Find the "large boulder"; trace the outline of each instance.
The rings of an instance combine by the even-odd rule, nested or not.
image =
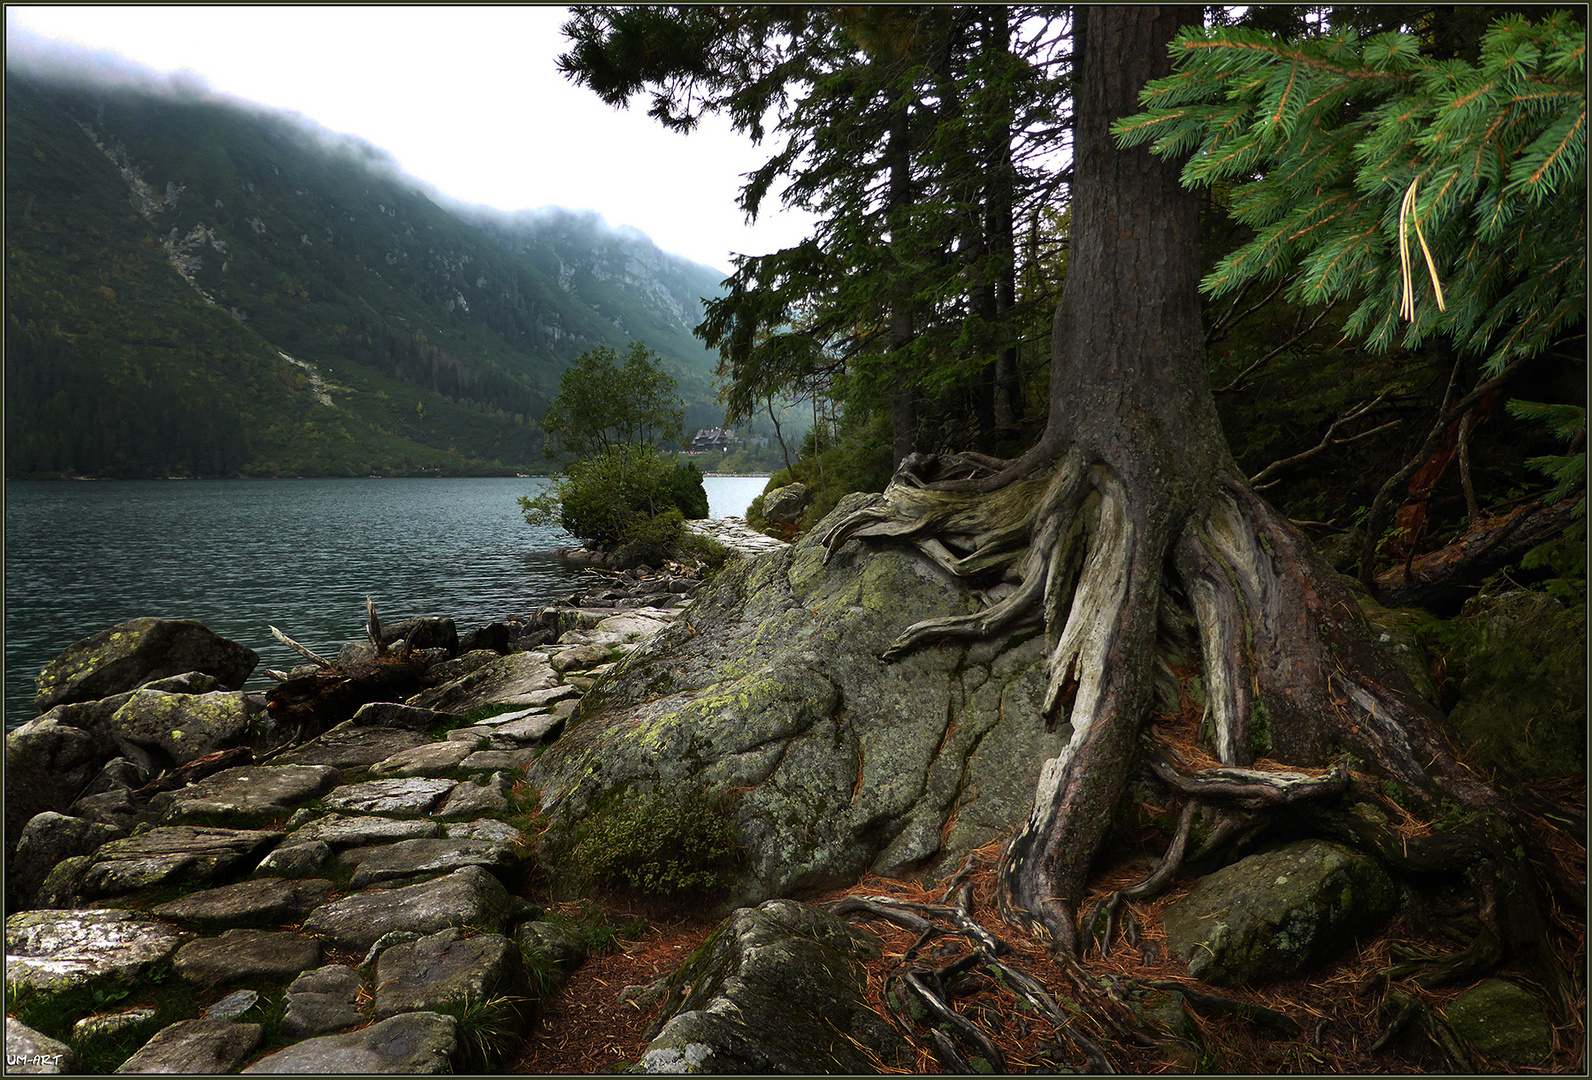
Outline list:
[[[796,524],[812,501],[812,490],[806,485],[798,482],[782,486],[766,493],[763,497],[762,515],[765,521],[772,524]]]
[[[458,1021],[452,1016],[428,1012],[405,1013],[346,1034],[328,1035],[308,1039],[267,1055],[241,1071],[245,1074],[269,1073],[322,1075],[343,1074],[436,1074],[453,1072],[453,1057],[460,1051]]]
[[[415,885],[374,889],[351,895],[314,910],[304,922],[304,929],[327,940],[337,950],[364,953],[381,937],[392,931],[412,931],[426,936],[451,927],[468,926],[493,934],[503,929],[515,905],[506,890],[489,872],[477,866],[467,866],[444,877]]]
[[[1458,735],[1480,762],[1497,766],[1528,780],[1584,772],[1587,743],[1587,624],[1584,604],[1571,607],[1542,592],[1511,591],[1492,595],[1484,594],[1467,601],[1460,616],[1437,629],[1454,703],[1448,714]]]
[[[864,961],[878,958],[879,948],[872,936],[819,909],[787,900],[776,900],[734,912],[668,980],[671,993],[664,1010],[665,1021],[632,1071],[642,1073],[853,1075],[877,1072],[879,1063],[907,1065],[911,1051],[892,1026],[867,1005]]]
[[[729,565],[699,591],[692,606],[589,690],[562,734],[525,774],[552,824],[542,851],[559,880],[572,881],[581,869],[563,856],[592,816],[616,811],[658,785],[703,784],[713,796],[732,796],[735,832],[747,855],[743,872],[720,900],[728,907],[852,882],[868,870],[884,874],[952,870],[966,854],[1008,831],[1027,816],[1042,763],[1060,752],[1071,732],[1065,723],[1048,732],[1040,710],[1047,676],[1042,634],[1008,643],[942,643],[887,665],[877,657],[903,629],[918,620],[973,611],[977,600],[964,585],[910,548],[849,542],[826,562],[818,526],[803,542]],[[853,494],[834,513],[847,513],[880,497]]]
[[[252,721],[265,712],[252,695],[234,691],[220,691],[202,694],[173,693],[143,688],[134,693],[107,723],[107,731],[118,743],[160,749],[175,764],[180,765],[219,750],[242,745],[250,739]]]
[[[72,644],[41,670],[36,680],[35,705],[41,713],[61,703],[94,700],[131,690],[157,679],[195,671],[212,675],[230,690],[241,688],[260,660],[257,653],[237,643],[220,637],[195,620],[172,620],[146,617],[127,621]]]
[[[90,855],[104,844],[118,838],[121,832],[110,825],[48,811],[35,816],[27,823],[17,841],[16,858],[6,883],[13,899],[13,911],[31,907],[50,869],[68,858]]]
[[[1516,984],[1498,979],[1488,979],[1453,1000],[1445,1011],[1446,1020],[1456,1033],[1472,1042],[1485,1057],[1517,1065],[1540,1066],[1545,1064],[1552,1050],[1553,1032],[1545,1018],[1541,1000]]]
[[[1248,857],[1205,877],[1188,897],[1169,906],[1163,919],[1169,945],[1194,977],[1219,986],[1249,986],[1296,977],[1336,956],[1359,935],[1374,930],[1392,914],[1397,902],[1397,889],[1379,862],[1328,841],[1306,840]]]

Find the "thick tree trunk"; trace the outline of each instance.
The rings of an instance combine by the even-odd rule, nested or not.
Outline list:
[[[1000,904],[1007,920],[1076,953],[1080,942],[1077,906],[1146,737],[1162,612],[1181,608],[1197,629],[1210,750],[1222,768],[1188,772],[1169,751],[1155,750],[1148,763],[1186,801],[1183,825],[1160,869],[1130,895],[1145,895],[1177,871],[1195,802],[1217,813],[1203,851],[1231,851],[1299,801],[1310,801],[1329,835],[1346,834],[1397,866],[1393,849],[1427,860],[1427,846],[1480,891],[1484,944],[1440,964],[1436,975],[1473,974],[1507,956],[1527,963],[1564,1011],[1573,1003],[1573,988],[1550,951],[1530,853],[1536,844],[1505,800],[1455,759],[1441,715],[1423,701],[1380,648],[1356,602],[1295,527],[1255,494],[1228,453],[1208,386],[1197,289],[1196,207],[1170,167],[1141,152],[1117,153],[1109,137],[1110,120],[1134,110],[1138,88],[1166,68],[1166,44],[1181,22],[1198,20],[1200,10],[1103,6],[1080,9],[1075,44],[1078,74],[1074,207],[1069,274],[1054,319],[1050,410],[1045,432],[1035,447],[1011,464],[974,454],[904,460],[881,503],[847,517],[822,538],[831,552],[855,536],[906,540],[956,576],[1016,581],[1016,588],[975,614],[928,620],[905,629],[883,658],[959,637],[1007,637],[1043,627],[1048,654],[1047,724],[1071,733],[1059,756],[1043,763],[1031,814],[1007,846],[999,871]],[[1435,818],[1440,807],[1472,810],[1470,829],[1486,843],[1440,832],[1429,845],[1359,821],[1340,801],[1372,801],[1397,790],[1400,810]],[[1088,916],[1086,930],[1112,922],[1115,896]],[[1520,880],[1506,904],[1497,881]]]

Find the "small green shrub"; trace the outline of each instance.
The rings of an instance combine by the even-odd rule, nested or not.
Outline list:
[[[589,821],[586,833],[573,849],[573,857],[594,879],[608,886],[627,886],[644,893],[668,896],[706,892],[729,885],[741,859],[732,817],[724,800],[711,798],[704,788],[693,786],[660,787],[628,805],[597,814]]]
[[[611,548],[635,542],[671,546],[679,544],[685,519],[707,517],[708,504],[701,473],[691,463],[675,464],[644,445],[613,446],[590,460],[571,463],[552,489],[537,498],[521,497],[518,502],[529,524],[557,524],[573,535],[598,547]]]

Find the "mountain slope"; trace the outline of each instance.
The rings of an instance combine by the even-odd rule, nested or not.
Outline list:
[[[6,475],[310,475],[524,471],[544,462],[536,422],[571,359],[592,347],[644,340],[679,380],[689,428],[720,422],[711,382],[715,360],[691,334],[705,296],[717,295],[722,273],[661,252],[638,232],[608,230],[595,216],[557,212],[511,216],[441,207],[369,145],[319,132],[298,118],[208,100],[46,83],[6,72]]]

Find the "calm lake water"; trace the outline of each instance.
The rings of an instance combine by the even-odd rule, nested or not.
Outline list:
[[[5,722],[8,730],[33,717],[34,679],[41,667],[71,643],[128,619],[143,616],[197,619],[215,632],[252,648],[262,657],[248,688],[268,688],[265,668],[289,669],[301,660],[269,634],[271,624],[320,654],[334,656],[343,643],[364,637],[364,598],[371,595],[384,622],[412,616],[451,616],[463,632],[513,614],[526,614],[573,590],[579,571],[554,559],[553,550],[575,542],[560,529],[527,526],[515,500],[548,485],[538,478],[29,482],[5,486]],[[712,517],[742,516],[766,483],[766,477],[707,477],[705,482]]]

